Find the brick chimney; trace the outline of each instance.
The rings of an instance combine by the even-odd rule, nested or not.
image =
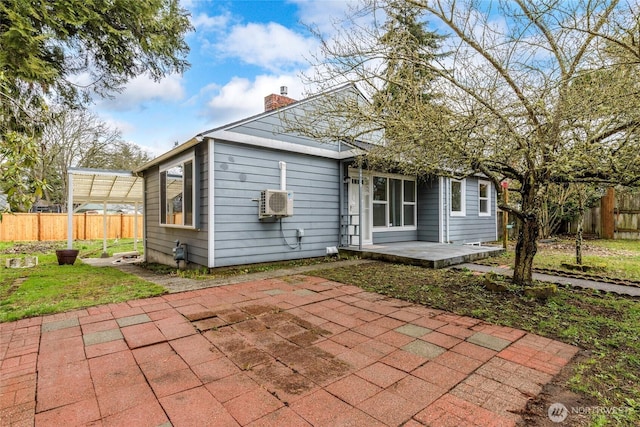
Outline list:
[[[288,105],[297,101],[287,96],[287,86],[280,86],[280,95],[274,94],[267,95],[264,99],[264,106],[265,112],[271,111]]]

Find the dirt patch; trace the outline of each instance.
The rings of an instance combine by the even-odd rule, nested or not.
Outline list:
[[[235,309],[228,309],[226,310],[222,310],[215,313],[216,316],[224,320],[229,324],[241,322],[252,318],[253,316],[251,314]]]
[[[264,314],[269,313],[280,311],[280,309],[276,307],[263,305],[249,305],[242,307],[242,310],[247,313],[254,316],[259,316]]]
[[[319,340],[319,335],[314,331],[308,330],[293,336],[290,336],[288,339],[292,342],[302,347],[306,347],[311,345]]]
[[[620,249],[605,248],[599,246],[591,245],[587,242],[583,242],[582,249],[584,255],[595,255],[607,257],[622,256],[634,256],[638,254],[636,252]],[[556,242],[539,242],[539,247],[547,251],[560,253],[564,254],[568,253],[570,254],[575,252],[575,242],[563,241],[558,241]]]
[[[268,329],[262,323],[254,319],[250,319],[248,320],[233,324],[232,327],[236,330],[242,334],[252,334],[252,335],[266,331]]]
[[[284,402],[289,402],[297,396],[313,388],[333,381],[348,372],[351,366],[325,351],[312,345],[331,333],[289,313],[280,311],[277,307],[253,305],[237,308],[208,312],[209,318],[198,318],[194,323],[200,332],[208,326],[215,326],[215,329],[208,330],[202,334],[219,350],[241,369],[249,372],[256,381]]]
[[[288,313],[284,312],[277,313],[269,313],[258,317],[257,319],[261,322],[268,328],[274,328],[280,325],[293,320],[294,316]]]
[[[300,347],[288,341],[283,339],[283,340],[269,344],[266,347],[267,351],[277,360],[285,360],[291,354],[297,351]]]
[[[295,285],[305,283],[306,279],[305,276],[297,275],[293,275],[295,276],[287,276],[279,278],[279,280],[291,285]]]
[[[239,367],[244,370],[249,370],[256,366],[269,362],[272,360],[269,355],[262,351],[256,348],[248,348],[243,350],[233,351],[229,351],[225,352],[230,359]]]
[[[295,372],[288,367],[278,362],[272,362],[256,368],[253,372],[254,379],[261,384],[271,393],[279,399],[287,404],[299,396],[316,387],[315,383],[304,376]]]
[[[49,253],[53,252],[57,249],[61,249],[61,243],[54,241],[44,241],[40,242],[22,242],[14,243],[12,247],[0,251],[1,254],[26,254],[45,253]]]
[[[28,279],[24,277],[20,277],[22,278],[16,278],[8,288],[0,293],[0,300],[4,300],[10,296],[20,288],[21,284],[25,282]]]
[[[566,365],[561,372],[552,379],[552,381],[545,385],[541,393],[537,396],[529,401],[525,411],[522,415],[526,425],[540,427],[555,427],[559,425],[557,422],[553,422],[549,416],[549,408],[553,405],[559,403],[563,405],[567,408],[568,412],[567,418],[560,424],[563,426],[586,426],[590,425],[590,420],[589,416],[572,412],[572,408],[590,408],[598,405],[598,402],[593,398],[583,395],[579,395],[567,389],[566,385],[573,372],[573,368],[575,364],[587,359],[587,354],[579,353],[570,364]]]
[[[283,355],[280,359],[285,365],[297,372],[310,379],[315,383],[320,385],[324,385],[346,374],[351,366],[332,355],[316,347],[305,347]]]

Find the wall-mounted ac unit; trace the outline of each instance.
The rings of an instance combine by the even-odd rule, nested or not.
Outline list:
[[[293,192],[284,190],[262,190],[259,205],[259,219],[274,217],[287,217],[293,215]]]

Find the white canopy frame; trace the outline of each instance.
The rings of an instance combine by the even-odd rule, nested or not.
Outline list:
[[[103,213],[103,256],[107,251],[107,203],[132,204],[137,214],[139,204],[144,205],[144,179],[131,171],[127,171],[81,168],[68,168],[68,219],[67,248],[72,250],[73,238],[73,225],[74,203],[102,202],[104,208]],[[137,250],[138,220],[136,215],[134,222],[134,250]]]

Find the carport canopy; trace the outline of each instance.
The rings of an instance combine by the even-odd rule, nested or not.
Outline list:
[[[104,207],[103,218],[103,252],[106,253],[107,225],[106,208],[107,204],[127,204],[134,205],[136,213],[138,205],[143,203],[144,191],[144,179],[130,171],[81,168],[68,168],[68,221],[67,248],[72,250],[73,234],[73,223],[74,203],[102,203]],[[137,249],[137,218],[134,222],[134,249]]]

